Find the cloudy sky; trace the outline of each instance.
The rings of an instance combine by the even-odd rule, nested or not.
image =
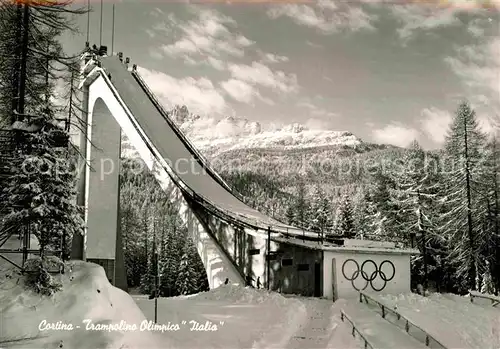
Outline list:
[[[314,3],[270,3],[196,4],[162,1],[124,1],[116,3],[116,10],[114,51],[121,51],[140,67],[142,73],[152,88],[166,104],[184,104],[197,113],[213,117],[238,116],[265,124],[284,124],[299,122],[314,128],[351,131],[363,140],[404,145],[416,138],[427,148],[437,147],[442,142],[450,116],[461,99],[466,98],[474,105],[485,130],[489,129],[488,118],[500,112],[500,34],[498,10],[473,8],[469,6],[438,6],[421,3],[405,4],[383,4],[369,1],[351,2],[322,0]],[[103,43],[111,47],[112,4],[104,1]],[[77,19],[83,35],[66,40],[67,51],[79,50],[85,42],[87,17]],[[91,17],[90,42],[99,44],[100,7],[97,2]],[[462,0],[461,5],[471,0]]]

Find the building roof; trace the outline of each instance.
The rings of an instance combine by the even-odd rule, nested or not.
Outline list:
[[[289,238],[273,237],[272,240],[277,242],[281,242],[298,246],[310,249],[332,252],[345,253],[345,252],[358,253],[392,254],[413,255],[420,254],[419,249],[401,248],[396,247],[395,243],[379,241],[350,239],[343,239],[343,245],[330,243],[321,243],[313,241],[305,241],[293,238]]]

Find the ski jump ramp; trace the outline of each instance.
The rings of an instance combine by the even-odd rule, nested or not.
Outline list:
[[[258,276],[264,286],[268,282],[270,273],[266,266],[265,255],[276,247],[273,238],[298,236],[318,239],[318,234],[283,224],[248,206],[210,166],[171,120],[137,72],[130,69],[115,56],[90,59],[83,68],[83,79],[80,87],[83,92],[83,108],[88,128],[81,133],[80,150],[87,158],[84,174],[80,176],[78,203],[85,206],[86,231],[83,237],[74,239],[72,257],[100,263],[105,269],[111,282],[122,289],[126,289],[122,239],[119,229],[119,173],[121,132],[124,132],[164,190],[168,192],[187,226],[205,266],[211,289],[228,279],[233,283],[244,284],[245,277],[249,276],[256,280]]]

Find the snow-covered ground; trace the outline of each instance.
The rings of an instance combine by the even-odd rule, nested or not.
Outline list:
[[[340,304],[322,299],[294,297],[285,297],[277,293],[231,285],[221,287],[207,292],[185,297],[163,298],[158,300],[158,324],[162,328],[141,328],[154,318],[154,300],[150,300],[145,296],[131,296],[109,284],[102,267],[91,263],[71,262],[65,274],[58,276],[64,288],[51,298],[41,296],[25,289],[21,277],[13,270],[1,273],[0,288],[0,348],[7,348],[152,348],[248,348],[257,349],[280,348],[359,348],[359,343],[350,335],[350,328],[340,320]]]
[[[340,321],[340,309],[338,305],[323,299],[292,297],[285,297],[276,293],[230,285],[224,285],[216,289],[191,296],[158,299],[158,323],[187,323],[178,331],[163,334],[174,342],[177,348],[251,348],[255,349],[282,348],[359,348],[358,342],[351,336],[348,326]],[[154,301],[144,296],[133,296],[139,306],[148,319],[154,319]],[[204,324],[208,322],[217,326],[217,331],[191,331],[192,323]]]
[[[467,298],[453,295],[433,294],[427,297],[423,297],[416,294],[403,294],[398,296],[388,295],[371,295],[380,300],[391,308],[395,309],[402,315],[421,328],[449,348],[487,348],[494,349],[500,348],[500,309],[473,304]]]
[[[69,348],[73,349],[104,348],[174,348],[168,338],[159,339],[156,332],[135,330],[124,331],[99,329],[92,325],[101,325],[118,324],[122,321],[129,325],[135,324],[138,326],[146,320],[135,303],[128,294],[110,285],[102,268],[94,264],[82,262],[72,262],[73,268],[60,277],[64,289],[51,298],[45,297],[25,290],[22,284],[22,278],[15,274],[8,278],[6,273],[2,273],[0,283],[0,348]]]
[[[189,296],[158,299],[158,329],[151,328],[154,315],[154,300],[150,300],[145,296],[131,296],[109,284],[102,267],[91,263],[72,262],[64,275],[59,276],[64,288],[50,299],[23,289],[22,278],[15,274],[0,273],[0,347],[5,348],[157,348],[249,348],[256,349],[285,348],[291,349],[308,348],[348,349],[362,347],[363,343],[352,337],[350,324],[340,320],[340,309],[352,310],[353,321],[362,323],[363,319],[354,308],[365,305],[340,300],[334,303],[329,300],[294,296],[283,296],[277,293],[231,285],[224,285],[211,291]],[[423,329],[449,348],[500,348],[500,311],[496,308],[470,303],[468,298],[453,295],[431,294],[428,298],[412,294],[398,295],[373,295]],[[395,337],[397,329],[373,314],[373,321],[364,325],[380,331],[368,331],[367,335],[376,336],[377,341],[390,339],[390,333]],[[411,341],[402,331],[399,340],[410,348]],[[372,312],[367,306],[365,311]]]

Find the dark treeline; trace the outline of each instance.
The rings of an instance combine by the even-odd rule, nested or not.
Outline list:
[[[140,160],[125,159],[122,163],[120,177],[120,219],[128,283],[129,287],[139,288],[141,292],[149,294],[154,293],[156,282],[155,278],[158,274],[159,295],[166,296],[186,295],[208,290],[208,282],[205,269],[196,247],[188,233],[186,224],[182,221],[177,209],[177,205],[170,202],[168,194],[163,191],[152,174],[146,170],[138,170],[138,168],[145,169],[145,166],[139,166]]]

